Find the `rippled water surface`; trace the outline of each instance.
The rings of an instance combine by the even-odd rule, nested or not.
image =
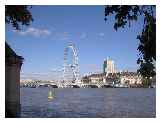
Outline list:
[[[134,117],[155,117],[156,115],[156,98],[155,89],[139,88],[71,88],[55,89],[55,97],[52,101],[48,101],[48,88],[21,88],[21,117],[64,117],[83,117],[87,118],[94,117]]]

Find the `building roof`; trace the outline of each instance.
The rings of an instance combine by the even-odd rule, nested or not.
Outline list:
[[[8,44],[9,43],[5,42],[5,56],[6,58],[11,57],[15,57],[20,59],[23,60],[23,57],[22,56],[18,56]]]
[[[5,64],[9,66],[16,64],[20,65],[21,66],[23,62],[24,58],[22,56],[18,56],[13,50],[7,43],[6,41],[5,44]]]

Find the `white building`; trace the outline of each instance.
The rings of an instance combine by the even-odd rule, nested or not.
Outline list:
[[[126,75],[122,75],[120,79],[121,84],[126,84],[131,85],[138,84],[142,84],[142,77],[138,75],[134,74],[128,74]]]
[[[85,79],[88,80],[89,83],[99,83],[106,82],[102,79],[106,76],[105,75],[104,73],[101,73],[97,74],[92,74],[86,77]]]
[[[103,69],[104,71],[103,72],[108,74],[111,73],[116,73],[116,71],[115,64],[113,60],[106,58],[108,59],[104,61]]]

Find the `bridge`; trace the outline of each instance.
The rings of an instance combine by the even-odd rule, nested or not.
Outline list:
[[[42,87],[46,87],[50,86],[54,88],[100,88],[113,87],[113,85],[111,84],[100,82],[102,83],[81,83],[83,82],[75,83],[61,81],[61,83],[59,80],[59,82],[43,81],[39,82],[41,81],[31,81],[29,82],[24,82],[19,85],[22,87],[28,87],[33,88]]]

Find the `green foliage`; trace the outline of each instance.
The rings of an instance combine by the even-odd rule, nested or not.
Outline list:
[[[124,6],[126,5],[122,6],[116,5],[114,6],[106,6],[105,9],[105,15],[106,17],[110,15],[110,14],[114,14],[115,16],[115,20],[114,29],[116,30],[121,27],[124,28],[124,27],[128,22],[130,27],[130,22],[132,21],[136,21],[139,13],[139,6]],[[107,18],[104,19],[107,20]]]
[[[130,26],[130,22],[133,21],[137,21],[140,17],[143,18],[143,29],[141,34],[137,36],[137,38],[139,41],[139,45],[137,49],[139,52],[139,57],[137,60],[137,64],[141,65],[138,71],[143,77],[149,77],[155,75],[155,66],[154,61],[156,61],[156,21],[154,13],[155,11],[155,6],[140,6],[134,5],[130,6],[122,5],[117,5],[115,6],[106,6],[105,9],[105,22],[107,19],[106,17],[110,15],[111,14],[115,16],[115,19],[114,28],[117,32],[118,28],[124,28],[127,23],[129,24],[129,28]]]
[[[140,69],[139,67],[138,72],[144,77],[142,78],[146,78],[147,76],[147,78],[152,77],[155,75],[155,68],[154,64],[150,62],[147,62],[143,63],[143,61],[140,65]]]
[[[137,37],[138,40],[139,38],[140,43],[138,47],[138,49],[140,53],[139,57],[137,61],[138,64],[140,64],[140,69],[137,71],[141,73],[143,77],[148,77],[152,76],[152,78],[155,74],[155,67],[153,62],[156,60],[156,21],[154,17],[147,12],[145,12],[145,18],[146,18],[144,23],[144,27],[140,36],[139,34]]]
[[[144,78],[142,83],[143,87],[144,87],[148,88],[151,84],[149,79],[148,78]]]
[[[30,26],[30,22],[33,21],[32,15],[31,14],[29,10],[28,11],[29,7],[30,6],[22,5],[6,5],[5,8],[5,22],[12,25],[15,29],[20,30],[20,24],[28,26],[29,24]]]

